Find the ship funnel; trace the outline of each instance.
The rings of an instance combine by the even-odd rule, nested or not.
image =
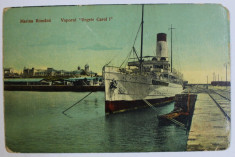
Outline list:
[[[167,44],[166,40],[167,42],[167,35],[164,33],[158,33],[157,35],[157,39],[156,54],[157,58],[161,60],[168,60],[168,55]]]

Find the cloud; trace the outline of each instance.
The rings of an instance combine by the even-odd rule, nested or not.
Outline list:
[[[108,47],[104,45],[98,44],[96,44],[91,46],[80,48],[80,50],[93,50],[97,51],[104,50],[120,50],[123,48],[115,47]]]
[[[60,37],[54,37],[49,39],[43,40],[39,40],[36,42],[29,44],[29,46],[52,46],[50,45],[56,46],[63,45],[74,44],[75,42],[75,41],[67,39]]]

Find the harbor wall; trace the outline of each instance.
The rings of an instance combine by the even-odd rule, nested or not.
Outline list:
[[[73,91],[78,92],[95,91],[104,91],[104,86],[76,86],[58,85],[51,85],[53,86],[45,85],[5,85],[4,88],[4,90],[9,91]]]

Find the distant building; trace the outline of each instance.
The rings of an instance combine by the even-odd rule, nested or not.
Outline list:
[[[211,84],[213,86],[230,86],[230,84],[231,86],[230,81],[212,81]]]
[[[23,71],[23,77],[29,78],[32,77],[40,77],[51,76],[55,76],[57,71],[52,68],[43,69],[39,69],[31,68],[32,69],[28,68],[24,68]]]
[[[12,68],[4,68],[4,78],[12,78],[19,77],[19,74],[13,71],[15,70]]]
[[[13,69],[11,68],[4,68],[4,77],[8,77],[12,75],[13,73]]]
[[[35,76],[39,76],[40,77],[47,76],[47,71],[42,69],[35,69],[34,77]]]
[[[85,72],[88,73],[89,73],[89,65],[87,63],[84,68],[85,68]]]
[[[33,77],[34,75],[34,68],[29,69],[29,68],[24,67],[23,72],[23,77]]]
[[[47,76],[55,76],[56,72],[56,70],[52,68],[47,68]]]
[[[11,68],[4,68],[4,74],[8,74],[13,73],[13,69]]]
[[[87,64],[83,67],[86,69],[81,69],[79,65],[77,68],[77,70],[71,71],[60,70],[56,70],[53,68],[41,69],[29,68],[25,68],[24,67],[22,76],[26,78],[34,77],[38,77],[55,76],[60,76],[73,77],[90,76],[95,76],[98,74],[89,70],[89,65]]]

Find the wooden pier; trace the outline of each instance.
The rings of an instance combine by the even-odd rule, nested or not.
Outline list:
[[[201,151],[224,150],[228,148],[230,143],[230,124],[230,111],[231,107],[230,96],[229,90],[222,90],[208,89],[210,90],[200,88],[199,91],[195,107],[194,113],[188,138],[187,147],[187,151]]]

